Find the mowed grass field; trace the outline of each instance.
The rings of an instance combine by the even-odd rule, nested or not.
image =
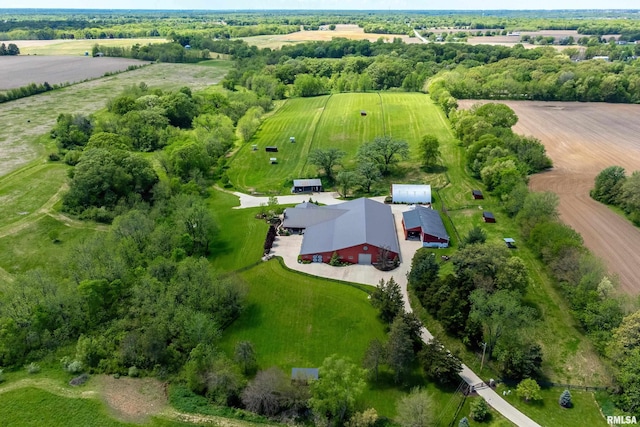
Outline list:
[[[320,176],[317,168],[307,162],[308,153],[314,149],[339,148],[347,153],[344,162],[346,168],[355,167],[357,148],[379,136],[387,135],[407,141],[410,145],[411,161],[401,163],[400,168],[411,182],[435,182],[435,186],[444,184],[441,178],[421,171],[419,165],[419,142],[424,134],[435,134],[444,143],[452,142],[453,138],[438,109],[426,95],[415,93],[383,93],[345,93],[319,97],[290,99],[274,114],[266,119],[254,138],[235,153],[227,172],[232,183],[239,190],[266,193],[287,194],[293,179]],[[265,146],[278,146],[278,153],[265,152]],[[279,162],[274,165],[270,164],[269,157],[276,157]],[[297,139],[295,143],[288,142],[291,135]],[[257,145],[257,151],[252,151],[252,145]],[[366,116],[361,116],[361,111],[366,111]]]
[[[61,55],[68,56],[82,56],[87,52],[91,53],[93,46],[97,44],[104,46],[115,47],[130,47],[136,44],[143,46],[149,44],[164,43],[168,40],[159,37],[155,38],[150,38],[106,39],[78,39],[56,40],[19,40],[11,42],[16,44],[20,50],[21,55],[52,55],[57,56]]]

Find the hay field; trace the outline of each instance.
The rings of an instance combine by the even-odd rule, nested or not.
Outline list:
[[[269,192],[287,194],[293,179],[318,176],[317,168],[305,162],[309,152],[314,149],[336,147],[348,153],[344,159],[345,165],[353,167],[358,146],[371,141],[377,136],[389,135],[394,138],[406,140],[410,144],[412,155],[418,156],[417,145],[423,135],[430,133],[446,135],[447,125],[432,119],[433,112],[438,111],[429,98],[423,94],[411,93],[382,92],[378,93],[345,93],[319,97],[290,99],[274,114],[265,120],[255,137],[249,143],[244,143],[234,155],[227,173],[234,186],[243,191]],[[278,146],[278,152],[265,152],[265,146]],[[270,157],[277,157],[278,164],[269,164]],[[288,141],[291,136],[296,138],[295,144]],[[367,116],[361,116],[362,109],[366,111]],[[257,151],[252,151],[252,145],[257,145]]]
[[[0,129],[0,177],[34,160],[45,153],[46,147],[35,141],[39,136],[47,134],[51,129],[60,113],[77,113],[88,114],[105,107],[107,101],[128,86],[145,82],[148,86],[166,89],[177,89],[186,85],[195,91],[217,83],[225,76],[232,64],[226,61],[207,61],[208,66],[193,64],[155,64],[139,69],[78,84],[38,95],[0,104],[0,115],[3,119],[3,125]]]
[[[354,24],[338,24],[335,30],[325,30],[301,31],[289,34],[279,35],[266,35],[240,38],[249,44],[262,48],[278,49],[284,45],[300,43],[310,41],[330,41],[334,38],[345,38],[357,40],[368,40],[372,42],[376,41],[381,37],[389,42],[398,37],[403,39],[404,43],[418,43],[422,42],[418,38],[405,35],[365,33],[363,29]]]
[[[554,168],[550,171],[532,176],[530,186],[534,191],[553,191],[561,197],[559,209],[562,220],[581,234],[587,247],[595,254],[606,262],[610,272],[618,276],[622,290],[629,294],[640,295],[640,283],[637,279],[640,275],[640,229],[604,205],[590,198],[589,191],[593,188],[595,176],[606,167],[616,165],[624,167],[628,174],[640,169],[640,105],[630,105],[593,103],[504,101],[518,114],[519,120],[514,129],[518,133],[537,137],[541,140],[554,164]],[[460,106],[470,106],[474,101],[461,101]]]
[[[60,55],[83,56],[86,52],[90,52],[95,44],[113,47],[129,47],[137,44],[144,45],[156,43],[165,43],[167,40],[163,38],[115,38],[113,39],[93,39],[39,40],[16,40],[10,42],[16,44],[19,48],[22,55]]]
[[[1,56],[0,61],[0,91],[18,88],[33,83],[40,84],[47,82],[52,85],[56,84],[73,83],[100,77],[108,73],[125,71],[130,66],[139,66],[149,64],[147,62],[131,59],[82,56],[75,57],[53,56]]]

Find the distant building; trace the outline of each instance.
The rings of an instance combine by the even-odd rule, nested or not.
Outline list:
[[[322,183],[320,179],[297,179],[293,181],[293,186],[291,190],[292,193],[300,193],[323,192]]]
[[[483,221],[486,223],[495,223],[496,221],[495,217],[493,213],[488,211],[484,211],[483,214]]]
[[[420,185],[398,184],[392,184],[391,192],[392,196],[392,202],[395,203],[420,204],[431,204],[432,200],[430,185]]]
[[[474,199],[479,200],[484,199],[483,194],[481,190],[472,190],[472,195]]]

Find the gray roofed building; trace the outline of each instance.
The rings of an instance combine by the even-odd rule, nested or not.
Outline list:
[[[399,253],[399,248],[393,215],[389,206],[366,198],[362,198],[335,205],[322,207],[323,210],[336,212],[340,214],[326,221],[317,223],[306,228],[301,250],[301,255],[329,252],[364,244],[375,246],[379,248],[385,248],[394,253]]]
[[[309,204],[305,202],[302,206],[298,205],[294,208],[289,208],[285,209],[284,214],[283,227],[289,229],[306,229],[311,226],[331,220],[339,216],[344,212],[340,210],[330,209],[326,209],[327,207],[321,207],[314,204]]]
[[[412,236],[417,237],[415,233],[419,232],[419,234],[424,246],[443,247],[447,247],[450,239],[443,222],[438,211],[428,208],[420,206],[415,206],[414,208],[403,213],[403,225],[406,239],[410,239]]]
[[[320,179],[294,179],[293,182],[292,193],[313,192],[322,192],[322,183]]]

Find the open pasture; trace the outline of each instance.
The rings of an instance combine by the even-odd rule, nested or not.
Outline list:
[[[640,274],[640,230],[629,221],[606,206],[590,198],[589,191],[593,188],[596,175],[607,166],[618,165],[624,167],[628,175],[640,169],[640,105],[629,105],[594,103],[504,101],[518,114],[519,120],[514,129],[518,133],[535,136],[541,140],[554,164],[553,170],[531,177],[530,187],[536,191],[553,191],[561,197],[559,209],[562,220],[581,234],[587,247],[606,263],[611,273],[619,277],[621,288],[624,292],[635,295],[640,294],[640,284],[637,279]],[[463,101],[461,105],[471,106],[472,101]]]
[[[80,56],[85,54],[85,52],[91,52],[94,45],[98,44],[103,46],[116,47],[130,47],[136,44],[145,45],[157,43],[163,43],[168,40],[161,38],[115,38],[113,39],[68,39],[62,40],[58,39],[54,40],[23,40],[11,41],[19,47],[21,55],[65,55]]]
[[[254,138],[239,149],[230,163],[229,178],[236,188],[247,191],[287,193],[293,179],[318,176],[317,168],[307,163],[307,155],[312,149],[336,147],[348,153],[343,162],[348,167],[354,166],[357,149],[364,143],[373,140],[376,136],[389,135],[394,138],[406,140],[411,146],[412,168],[416,165],[419,153],[418,144],[423,134],[432,133],[446,141],[452,138],[438,110],[426,95],[411,93],[343,93],[322,97],[290,99],[273,115],[266,119]],[[266,152],[265,146],[278,146],[278,153]],[[269,157],[277,157],[278,163],[273,165],[269,163]],[[411,174],[410,181],[420,180],[420,176]],[[297,139],[295,143],[288,142],[291,135]],[[257,151],[251,151],[254,144],[258,147]],[[364,109],[366,116],[360,114]]]
[[[249,44],[262,48],[278,49],[284,45],[300,43],[311,41],[330,41],[334,38],[346,38],[356,40],[367,40],[374,42],[381,38],[390,42],[395,38],[400,38],[406,43],[421,43],[420,39],[406,35],[367,33],[356,24],[337,24],[335,30],[325,30],[299,31],[291,34],[254,36],[241,38]]]
[[[54,56],[1,56],[0,61],[0,91],[26,86],[31,83],[42,84],[46,82],[52,85],[56,84],[73,83],[100,77],[107,73],[124,71],[130,66],[141,66],[149,63],[133,59],[81,56],[74,57]]]
[[[195,91],[207,87],[220,81],[231,67],[231,62],[214,60],[200,64],[214,64],[214,66],[207,66],[192,64],[169,64],[163,63],[155,64],[135,70],[78,84],[49,92],[0,104],[0,115],[3,119],[3,125],[0,129],[0,177],[44,154],[46,149],[44,145],[35,142],[36,138],[50,131],[60,113],[78,113],[87,114],[105,107],[107,101],[128,86],[137,85],[144,81],[148,86],[166,89],[176,89],[187,85]],[[10,80],[26,71],[23,68],[10,76]],[[95,59],[100,60],[108,58],[80,58],[90,60]]]

